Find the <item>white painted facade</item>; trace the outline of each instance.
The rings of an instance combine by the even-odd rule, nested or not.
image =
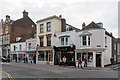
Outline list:
[[[77,45],[75,43],[76,39],[76,35],[74,34],[76,34],[75,30],[71,30],[73,31],[69,31],[57,33],[54,35],[56,35],[55,40],[55,46],[58,47],[62,47],[66,46]],[[61,45],[61,38],[59,37],[64,37],[64,41],[64,45]],[[65,44],[66,42],[65,43],[65,38],[68,38],[68,45]]]
[[[11,43],[10,46],[10,52],[11,60],[15,60],[15,57],[18,57],[16,58],[21,57],[21,59],[24,57],[26,52],[25,53],[26,49],[26,42],[20,42],[18,43]]]
[[[98,61],[98,58],[100,58],[101,67],[104,67],[104,65],[110,64],[110,59],[112,56],[112,38],[105,33],[106,30],[102,28],[100,29],[92,29],[82,30],[78,32],[73,31],[75,30],[72,31],[57,33],[55,39],[55,46],[58,47],[67,46],[71,46],[71,44],[74,44],[76,46],[75,55],[75,61],[77,62],[79,55],[82,59],[83,55],[84,54],[85,54],[84,58],[86,55],[86,57],[90,56],[88,57],[92,56],[92,60],[91,63],[88,59],[88,66],[91,67],[96,67],[96,63],[97,65],[97,66],[99,65],[95,62]],[[68,45],[61,45],[61,38],[59,37],[66,37],[64,36],[69,36],[68,39]],[[86,40],[86,45],[83,45],[83,40],[82,42],[83,38],[82,40],[83,37],[81,36],[87,36],[86,38],[87,42]],[[89,41],[88,35],[90,38],[90,43],[89,43],[88,39]],[[97,60],[96,60],[96,56],[97,56]],[[84,61],[83,59],[83,63],[84,65]],[[106,40],[105,38],[106,36]],[[99,55],[100,57],[98,57]],[[89,55],[90,54],[92,55]]]

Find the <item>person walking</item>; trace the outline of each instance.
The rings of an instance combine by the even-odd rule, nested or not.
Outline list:
[[[61,56],[59,59],[59,64],[61,67],[62,61]]]
[[[26,59],[25,57],[26,61],[26,63],[28,63],[28,59],[26,55]]]
[[[16,57],[16,64],[17,62],[17,55]]]
[[[36,64],[36,55],[34,55],[33,60],[34,60],[34,64]]]
[[[63,60],[64,68],[66,65],[66,57],[64,55]]]
[[[78,69],[80,64],[81,68],[82,68],[82,64],[81,57],[79,57],[78,60]]]
[[[113,57],[111,57],[110,59],[112,66],[114,62],[114,61]]]
[[[84,63],[84,67],[87,67],[87,58],[85,56]]]

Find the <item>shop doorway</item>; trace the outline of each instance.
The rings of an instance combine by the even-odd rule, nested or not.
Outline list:
[[[96,54],[96,67],[101,67],[101,54]]]

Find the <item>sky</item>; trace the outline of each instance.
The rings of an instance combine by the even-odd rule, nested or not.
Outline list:
[[[120,0],[0,0],[0,19],[4,19],[5,21],[5,16],[8,15],[10,15],[10,17],[12,20],[16,20],[21,18],[23,17],[22,13],[25,9],[28,13],[29,11],[29,16],[36,24],[36,21],[47,17],[55,15],[57,16],[62,15],[62,18],[65,18],[68,24],[69,24],[76,27],[81,29],[82,27],[82,23],[85,22],[87,26],[90,22],[94,21],[96,23],[102,22],[103,23],[103,27],[109,32],[112,32],[115,37],[117,38],[118,36],[118,1]]]

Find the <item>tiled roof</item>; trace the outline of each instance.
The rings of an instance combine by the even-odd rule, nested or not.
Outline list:
[[[90,24],[89,24],[84,28],[82,30],[93,28],[102,28],[100,27],[96,24],[96,23],[92,21]]]
[[[80,29],[68,24],[65,24],[70,27],[71,27],[71,30],[80,30]]]

